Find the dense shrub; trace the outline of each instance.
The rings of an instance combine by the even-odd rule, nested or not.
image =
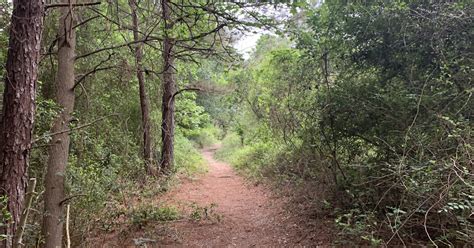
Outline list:
[[[262,177],[262,174],[268,166],[272,164],[272,160],[274,159],[277,148],[272,143],[253,140],[246,144],[242,145],[241,142],[240,137],[234,133],[229,133],[222,141],[223,144],[216,154],[216,158],[229,162],[238,169],[243,170],[247,175],[258,179]]]
[[[188,139],[178,134],[175,138],[175,148],[176,152],[175,157],[176,171],[184,173],[190,175],[197,173],[201,173],[206,171],[207,169],[205,162],[200,153],[194,145]]]
[[[202,148],[210,146],[218,143],[220,138],[222,134],[222,131],[218,128],[214,126],[209,124],[209,125],[197,129],[191,130],[188,134],[189,139],[197,145],[197,147]]]
[[[472,110],[472,51],[472,3],[443,1],[437,3],[393,1],[370,1],[365,4],[326,2],[320,8],[307,10],[308,22],[293,38],[295,46],[267,46],[278,39],[267,36],[261,39],[247,68],[250,72],[239,78],[248,82],[238,84],[241,102],[241,119],[234,125],[241,140],[250,140],[239,147],[235,134],[226,140],[220,153],[236,166],[257,175],[271,167],[275,177],[282,178],[289,177],[326,184],[333,192],[329,203],[334,210],[336,226],[341,229],[341,240],[357,239],[366,244],[379,245],[400,245],[414,243],[459,246],[473,242],[473,230],[472,208],[474,204],[472,190]],[[264,131],[261,127],[269,128],[272,132]]]

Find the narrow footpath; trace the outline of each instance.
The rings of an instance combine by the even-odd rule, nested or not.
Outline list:
[[[170,246],[181,245],[185,247],[251,247],[274,246],[285,246],[288,242],[288,230],[279,224],[282,209],[276,199],[271,199],[269,193],[262,188],[248,183],[227,164],[215,160],[213,156],[215,149],[210,148],[203,151],[203,155],[208,164],[209,172],[195,181],[186,181],[175,190],[170,193],[171,200],[181,205],[195,204],[213,211],[208,214],[209,222],[199,223],[193,221],[177,223],[174,225],[180,232],[182,239],[179,243],[169,244]]]
[[[250,247],[331,247],[331,240],[330,229],[331,221],[324,218],[312,220],[294,209],[295,203],[289,203],[285,197],[276,195],[269,189],[246,180],[242,176],[237,174],[229,164],[215,160],[213,156],[217,147],[203,149],[202,153],[208,165],[208,172],[198,175],[194,178],[182,178],[179,184],[169,192],[151,201],[157,205],[177,207],[182,217],[178,220],[169,222],[151,224],[145,229],[136,230],[128,229],[113,232],[103,237],[98,241],[92,247],[212,247],[220,248],[231,247],[245,248]],[[292,214],[287,209],[293,209]]]
[[[308,240],[305,240],[304,227],[299,225],[285,210],[283,201],[272,195],[270,191],[261,186],[257,186],[245,180],[233,170],[231,166],[223,162],[217,161],[213,158],[216,148],[203,149],[203,156],[208,163],[209,171],[198,179],[185,181],[178,187],[167,195],[167,201],[179,206],[193,206],[191,211],[196,210],[196,206],[200,206],[200,209],[207,208],[207,220],[197,222],[192,220],[173,223],[172,227],[179,232],[179,237],[172,242],[160,245],[160,247],[304,247],[308,247]],[[326,236],[320,239],[311,241],[309,246],[314,247],[322,245]]]

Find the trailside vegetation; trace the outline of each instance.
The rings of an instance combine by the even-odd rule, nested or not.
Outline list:
[[[149,224],[178,220],[182,215],[177,207],[152,201],[176,185],[182,177],[193,177],[208,170],[200,150],[215,145],[217,158],[228,162],[252,180],[266,183],[292,195],[288,207],[306,209],[290,213],[331,222],[326,233],[335,233],[334,246],[407,246],[466,247],[474,243],[474,178],[472,129],[473,125],[473,68],[474,4],[469,1],[319,1],[257,2],[169,0],[51,1],[0,0],[0,101],[0,247],[92,247],[99,237],[128,230],[139,230]],[[243,33],[259,38],[247,58],[235,47]],[[37,179],[36,190],[26,185]],[[199,217],[204,209],[194,206]],[[312,227],[301,223],[309,234]]]
[[[327,1],[318,8],[306,9],[306,23],[297,20],[287,25],[292,34],[283,38],[267,35],[260,39],[252,56],[241,69],[227,75],[236,89],[232,97],[238,113],[228,123],[232,131],[224,140],[218,156],[241,168],[254,178],[271,177],[284,184],[305,186],[311,202],[320,210],[331,209],[341,243],[358,240],[364,244],[378,246],[397,246],[417,243],[438,246],[462,246],[474,242],[472,209],[474,205],[473,184],[472,135],[473,95],[472,72],[473,7],[471,3],[444,1],[433,3],[422,1],[370,1],[363,4]]]

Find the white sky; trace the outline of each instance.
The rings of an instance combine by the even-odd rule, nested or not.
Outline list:
[[[235,41],[233,45],[236,50],[242,55],[244,59],[248,59],[256,46],[258,39],[264,34],[270,34],[275,35],[275,33],[271,31],[257,28],[253,28],[254,32],[249,32],[244,34]],[[265,15],[270,16],[277,20],[282,21],[286,20],[292,16],[291,12],[289,7],[285,5],[269,6],[263,7],[256,9],[261,13],[265,13]],[[312,7],[316,8],[320,6],[325,0],[306,0]]]
[[[243,34],[235,41],[233,45],[236,50],[242,55],[244,59],[248,59],[256,46],[258,39],[264,34],[275,34],[274,32],[269,30],[258,28],[251,28],[252,32],[247,32]],[[262,14],[275,18],[277,20],[282,21],[291,17],[290,10],[286,5],[281,5],[276,7],[268,6],[259,7],[255,8],[256,7],[250,7],[256,10]],[[245,18],[243,14],[240,18]]]
[[[243,57],[246,61],[249,58],[253,50],[256,46],[258,39],[264,34],[269,34],[273,33],[268,31],[262,30],[260,30],[256,33],[251,33],[245,34],[234,43],[234,47]]]

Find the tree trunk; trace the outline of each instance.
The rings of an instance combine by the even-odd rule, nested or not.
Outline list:
[[[43,28],[43,21],[44,5],[42,0],[13,0],[14,9],[12,14],[9,41],[9,48],[7,58],[2,122],[0,126],[0,194],[8,197],[7,208],[12,217],[7,226],[1,228],[2,233],[7,235],[6,240],[0,242],[0,247],[11,247],[11,240],[19,222],[27,184],[27,170],[30,151],[35,111],[36,85],[38,73],[38,64],[40,56],[41,35]]]
[[[73,8],[64,7],[60,8],[61,16],[59,20],[58,41],[58,67],[55,85],[55,102],[63,109],[53,122],[52,133],[60,133],[52,137],[49,148],[48,168],[45,178],[44,211],[42,232],[45,239],[44,247],[51,248],[62,247],[64,216],[63,206],[61,202],[65,197],[65,176],[69,153],[70,136],[68,132],[62,132],[69,129],[69,124],[74,107],[75,100],[74,87],[75,82],[74,63],[76,39],[76,35],[73,28],[74,22]],[[75,0],[63,0],[64,3],[75,4]]]
[[[153,162],[152,149],[152,139],[150,129],[149,104],[148,98],[146,92],[144,75],[142,62],[143,54],[143,43],[137,43],[135,49],[136,72],[139,85],[139,89],[140,103],[142,115],[143,148],[143,157],[145,161],[145,168],[148,175],[152,175],[154,170],[152,166]],[[134,42],[138,42],[140,40],[139,33],[139,28],[137,12],[138,5],[136,0],[129,0],[129,5],[131,9],[132,13],[132,22]]]
[[[174,159],[174,121],[175,103],[173,95],[176,91],[176,84],[174,78],[174,66],[173,43],[173,39],[168,36],[172,28],[170,2],[169,0],[162,0],[162,16],[165,23],[165,37],[163,43],[163,84],[162,107],[162,132],[161,169],[164,173],[168,173],[173,169]]]

